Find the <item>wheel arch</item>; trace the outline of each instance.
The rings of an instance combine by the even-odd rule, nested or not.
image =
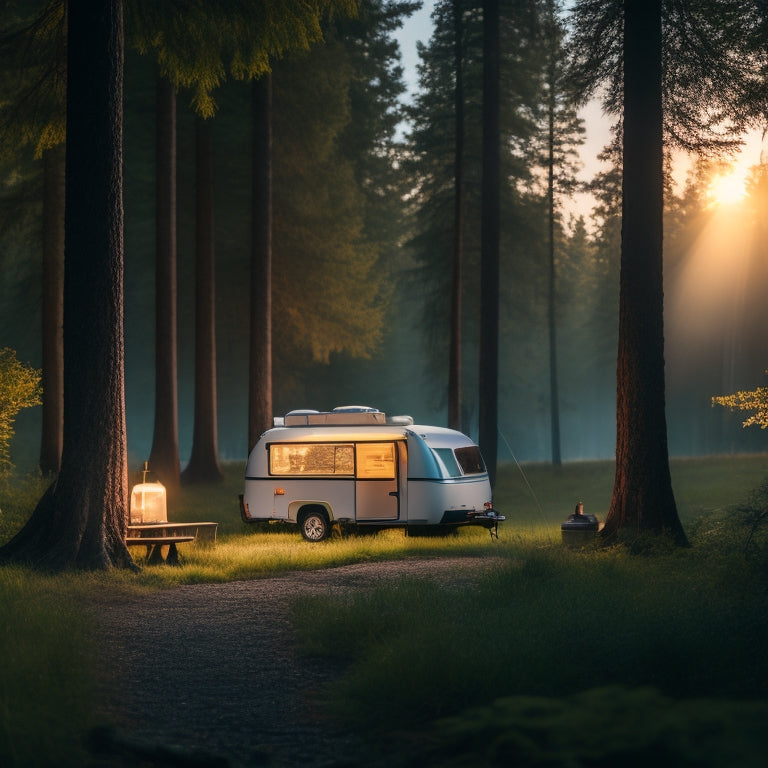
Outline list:
[[[334,516],[329,502],[306,500],[296,501],[290,503],[288,519],[298,524],[302,521],[303,516],[313,511],[319,511],[323,513],[331,524],[334,522]]]

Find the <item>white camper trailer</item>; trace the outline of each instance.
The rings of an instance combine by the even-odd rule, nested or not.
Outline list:
[[[413,531],[429,526],[455,527],[466,525],[482,525],[496,535],[502,517],[492,508],[490,480],[478,447],[464,434],[447,428],[414,425],[409,417],[386,418],[385,414],[369,407],[348,406],[328,412],[295,411],[275,420],[275,427],[264,433],[250,454],[246,469],[244,494],[240,497],[241,515],[245,522],[285,521],[298,524],[304,538],[310,541],[325,540],[334,526],[355,525],[381,528],[402,527]]]

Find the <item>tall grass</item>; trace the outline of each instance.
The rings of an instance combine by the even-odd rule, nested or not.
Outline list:
[[[448,538],[411,538],[396,530],[369,537],[351,536],[317,544],[305,543],[293,527],[245,524],[239,518],[237,496],[242,490],[243,464],[225,465],[225,481],[215,486],[184,488],[169,504],[170,520],[213,520],[220,523],[217,546],[183,546],[181,568],[145,566],[138,575],[121,572],[53,577],[0,567],[0,765],[77,765],[82,736],[94,717],[87,617],[81,607],[92,593],[169,586],[180,583],[258,578],[289,570],[330,567],[361,561],[444,555],[496,555],[504,563],[494,574],[478,578],[476,587],[447,590],[428,582],[407,581],[378,589],[364,599],[314,600],[298,605],[296,619],[307,652],[335,656],[348,666],[329,704],[338,717],[390,727],[425,723],[456,712],[457,703],[495,712],[518,712],[518,704],[491,704],[522,695],[545,696],[557,702],[579,701],[583,691],[620,684],[631,700],[637,687],[649,685],[662,697],[727,696],[734,699],[768,694],[765,593],[768,582],[768,559],[760,548],[745,555],[743,534],[728,510],[762,480],[768,468],[766,456],[674,461],[671,467],[680,514],[695,546],[690,550],[634,559],[619,551],[575,553],[561,547],[559,526],[579,501],[604,520],[614,476],[611,461],[569,465],[556,470],[544,465],[501,466],[494,504],[507,516],[499,541],[491,541],[486,530],[470,529]],[[0,487],[0,546],[22,526],[46,486],[42,479],[8,478]],[[435,764],[451,764],[444,754]]]
[[[599,768],[642,768],[646,766],[702,768],[762,768],[765,763],[766,736],[765,727],[768,706],[765,702],[722,699],[673,699],[650,687],[605,686],[564,697],[517,696],[498,699],[491,705],[467,709],[458,716],[442,719],[416,737],[402,738],[397,754],[387,758],[387,766],[422,768],[496,767]]]
[[[375,719],[415,720],[426,713],[434,717],[453,711],[458,703],[479,702],[510,694],[564,695],[601,684],[652,685],[673,696],[729,695],[750,696],[768,693],[768,656],[762,650],[768,640],[768,614],[763,593],[768,581],[747,564],[715,561],[689,553],[638,559],[618,550],[577,555],[558,548],[520,548],[517,557],[490,575],[479,577],[474,589],[448,590],[436,583],[408,581],[378,588],[373,595],[302,600],[297,606],[297,620],[307,651],[345,658],[352,643],[351,658],[360,660],[339,686],[339,706],[356,709],[361,698]]]
[[[559,525],[573,510],[578,501],[583,501],[586,513],[596,514],[601,520],[605,519],[611,501],[615,466],[613,461],[568,462],[558,468],[544,463],[525,464],[519,467],[513,464],[501,464],[493,504],[508,516],[504,531],[533,528],[546,531],[559,538]],[[671,459],[670,463],[674,491],[679,512],[684,525],[696,522],[704,514],[725,510],[758,486],[768,474],[768,454]]]
[[[0,572],[0,765],[26,767],[71,766],[84,764],[83,736],[92,722],[92,696],[94,683],[87,623],[72,596],[50,588],[49,579],[39,579],[21,570],[2,568]]]
[[[343,671],[320,703],[341,723],[371,728],[371,736],[417,730],[422,734],[389,757],[391,764],[457,766],[545,765],[549,766],[670,764],[721,767],[762,765],[768,739],[762,724],[768,712],[768,612],[768,545],[744,549],[750,531],[731,507],[765,476],[766,458],[678,460],[672,466],[679,511],[694,546],[678,551],[661,540],[650,546],[645,557],[631,556],[622,548],[573,552],[561,546],[558,527],[579,499],[603,519],[611,496],[612,466],[597,463],[553,469],[542,466],[524,467],[526,476],[503,474],[496,497],[512,500],[504,529],[504,542],[496,551],[508,558],[494,573],[477,577],[474,587],[455,590],[430,582],[407,580],[378,587],[373,594],[302,599],[294,605],[294,618],[304,653],[335,660]]]
[[[441,734],[438,765],[580,765],[562,754],[537,761],[512,760],[503,749],[487,764],[479,759],[495,738],[504,743],[505,727],[521,738],[550,743],[574,716],[586,727],[589,717],[563,709],[563,701],[594,697],[607,720],[598,722],[592,712],[591,728],[603,728],[608,737],[597,754],[602,756],[619,729],[635,729],[659,716],[652,708],[663,707],[693,742],[701,728],[727,742],[748,737],[749,746],[743,762],[707,762],[715,753],[723,761],[723,744],[687,761],[677,747],[669,756],[682,765],[760,765],[768,740],[760,721],[768,715],[768,613],[764,602],[768,582],[764,567],[741,557],[689,551],[639,558],[618,550],[577,554],[555,546],[524,546],[493,574],[478,577],[475,587],[455,590],[430,582],[408,580],[378,587],[373,594],[302,599],[294,605],[294,618],[304,653],[336,660],[343,670],[321,704],[342,724],[369,727],[376,735],[432,727]],[[560,712],[551,722],[521,724],[518,715],[529,706]],[[730,712],[725,732],[722,720],[708,715],[705,729],[698,718],[703,699],[709,713]],[[643,732],[646,742],[631,764],[656,745],[657,730]],[[749,713],[749,735],[742,734],[734,711]],[[627,697],[639,708],[634,725],[627,721]],[[614,765],[619,758],[611,752],[611,759],[583,764]],[[594,749],[597,742],[589,739],[577,749]],[[451,716],[450,726],[431,722]],[[429,763],[419,750],[419,764]],[[456,728],[465,738],[455,739]]]
[[[47,487],[47,481],[36,475],[19,476],[0,472],[0,546],[10,540],[28,519]]]
[[[265,526],[247,533],[222,537],[213,548],[203,544],[179,548],[182,568],[146,566],[138,576],[114,574],[113,578],[127,584],[153,587],[192,583],[217,582],[262,578],[289,571],[336,567],[361,562],[401,559],[418,556],[462,556],[495,553],[502,548],[492,544],[487,532],[479,529],[462,531],[460,535],[441,538],[420,538],[406,537],[402,530],[385,531],[374,537],[352,535],[319,543],[304,542],[295,528],[281,529]],[[143,553],[132,552],[140,565],[144,564]]]

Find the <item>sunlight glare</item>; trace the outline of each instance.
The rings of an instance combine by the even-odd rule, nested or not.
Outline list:
[[[724,375],[730,368],[730,362],[737,352],[744,313],[749,276],[750,257],[753,252],[752,230],[749,224],[749,214],[745,208],[714,203],[712,214],[694,242],[672,272],[668,273],[665,289],[669,322],[666,335],[671,357],[679,361],[695,361],[699,355],[708,354],[716,337],[726,340],[722,350]]]
[[[746,195],[746,172],[744,169],[736,168],[724,174],[721,174],[713,178],[707,189],[707,193],[713,205],[722,206],[732,205],[740,203]]]

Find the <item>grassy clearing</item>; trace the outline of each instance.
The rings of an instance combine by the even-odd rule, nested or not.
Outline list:
[[[560,469],[541,463],[523,465],[521,469],[511,464],[501,466],[494,496],[494,505],[507,514],[506,530],[531,529],[559,534],[559,525],[573,510],[578,501],[583,501],[586,513],[596,514],[603,521],[610,505],[614,478],[614,461],[595,461],[566,463]],[[671,460],[671,471],[678,510],[684,525],[696,522],[702,514],[722,511],[735,503],[768,476],[768,454],[744,456],[722,456]]]
[[[338,714],[354,718],[361,707],[371,714],[373,721],[393,726],[453,713],[458,703],[482,703],[510,694],[562,695],[605,684],[652,685],[673,696],[756,695],[768,692],[768,658],[762,651],[768,638],[764,591],[768,579],[753,564],[687,552],[639,559],[619,550],[583,554],[547,547],[519,546],[515,556],[493,574],[479,578],[476,588],[458,591],[442,589],[439,584],[408,581],[378,588],[373,595],[302,600],[297,606],[297,620],[308,652],[355,660],[349,675],[338,684]]]
[[[481,529],[463,530],[458,537],[434,538],[407,538],[397,529],[373,537],[354,536],[317,545],[304,542],[293,526],[243,523],[240,518],[237,495],[243,491],[243,462],[224,463],[225,481],[215,485],[186,487],[167,503],[169,520],[219,522],[219,539],[216,547],[181,547],[185,567],[180,570],[148,568],[137,578],[129,577],[129,583],[154,585],[206,580],[221,581],[257,577],[278,571],[332,566],[369,559],[391,559],[412,555],[450,552],[472,554],[488,551],[489,534]],[[493,546],[499,548],[527,541],[560,543],[560,524],[572,511],[577,501],[584,501],[585,511],[604,519],[609,505],[613,481],[613,462],[578,462],[555,469],[545,464],[523,465],[522,470],[510,463],[500,467],[494,505],[508,517],[501,527],[501,541]],[[742,499],[768,475],[768,455],[672,460],[672,472],[679,511],[686,529],[721,518],[727,508]],[[8,479],[0,487],[0,546],[21,527],[45,489],[45,482],[34,477]],[[141,563],[141,549],[131,551]]]
[[[71,766],[84,764],[82,736],[92,722],[91,707],[94,671],[91,667],[87,623],[66,589],[58,589],[47,579],[40,579],[17,569],[1,568],[0,573],[0,764],[7,766]]]
[[[294,605],[294,619],[305,653],[337,661],[344,670],[322,703],[336,721],[357,727],[370,725],[372,739],[406,730],[421,733],[407,748],[414,765],[640,765],[654,753],[652,764],[761,766],[768,743],[763,725],[768,712],[768,614],[765,597],[768,586],[768,549],[746,558],[736,538],[720,549],[698,542],[694,549],[638,558],[618,549],[599,552],[573,552],[554,545],[518,544],[507,563],[469,589],[447,590],[436,584],[409,580],[377,588],[373,594],[303,599]]]
[[[287,571],[334,567],[360,562],[403,559],[407,557],[485,554],[491,545],[488,532],[482,530],[466,531],[455,537],[425,539],[405,537],[402,531],[395,530],[382,532],[376,536],[352,536],[316,544],[303,541],[295,529],[281,530],[266,529],[225,537],[213,548],[202,545],[182,549],[183,568],[148,567],[137,577],[130,577],[133,582],[150,586],[166,586],[185,583],[218,582],[266,577]],[[144,562],[138,556],[137,562]]]
[[[517,764],[572,765],[557,750],[537,757],[524,751],[546,730],[550,744],[589,695],[598,712],[632,711],[639,724],[658,720],[651,710],[664,713],[662,723],[678,723],[683,734],[717,731],[702,711],[722,713],[721,731],[748,750],[744,760],[699,761],[698,765],[751,765],[754,712],[747,700],[768,693],[766,597],[768,559],[760,541],[751,558],[744,554],[745,533],[728,512],[768,475],[768,456],[673,460],[672,471],[679,511],[694,548],[633,559],[620,551],[575,553],[561,547],[559,526],[579,501],[604,520],[613,482],[612,462],[569,464],[556,471],[546,465],[502,466],[494,503],[508,517],[497,543],[482,529],[469,529],[448,538],[409,538],[398,530],[314,544],[304,542],[293,527],[245,524],[240,520],[236,495],[242,491],[243,464],[225,465],[225,481],[217,486],[186,488],[168,504],[170,519],[219,521],[218,545],[182,547],[183,568],[145,567],[138,576],[121,572],[44,577],[19,569],[0,569],[0,765],[77,765],[81,739],[93,719],[88,618],[82,607],[90,595],[195,582],[258,578],[289,570],[332,567],[354,562],[424,556],[496,554],[508,563],[470,588],[449,593],[430,583],[407,581],[377,590],[364,600],[314,600],[297,605],[296,620],[309,654],[336,655],[339,635],[345,637],[343,663],[352,662],[327,705],[340,720],[365,721],[390,730],[418,724],[430,733],[412,752],[425,765],[460,765],[461,748],[441,752],[460,733],[464,744],[484,744],[486,763],[472,752],[470,765],[510,764],[510,754],[522,756]],[[28,517],[46,485],[38,478],[15,479],[0,486],[0,544],[9,539]],[[474,708],[462,727],[444,718],[456,713],[456,701]],[[677,741],[670,754],[679,765],[695,764]],[[588,738],[577,749],[599,756]],[[612,729],[603,741],[621,743]],[[601,729],[608,728],[609,714],[602,713]],[[535,706],[524,703],[530,695],[539,697]],[[706,755],[723,755],[712,747]]]
[[[574,552],[561,546],[558,526],[579,499],[604,520],[612,484],[612,467],[606,464],[567,466],[557,471],[541,466],[524,468],[537,499],[519,475],[503,474],[496,498],[512,500],[505,529],[504,541],[494,551],[507,556],[507,563],[469,589],[447,591],[436,584],[408,580],[378,588],[372,595],[299,600],[293,610],[305,653],[335,660],[346,669],[322,703],[337,721],[351,725],[372,724],[371,737],[405,745],[390,756],[390,764],[449,766],[540,766],[673,764],[687,766],[762,766],[768,741],[763,725],[768,714],[768,610],[768,545],[766,533],[745,553],[748,527],[728,510],[765,477],[766,457],[674,461],[673,475],[680,514],[694,546],[681,552],[657,543],[652,557],[629,556],[623,549]],[[390,736],[406,732],[398,742]]]

